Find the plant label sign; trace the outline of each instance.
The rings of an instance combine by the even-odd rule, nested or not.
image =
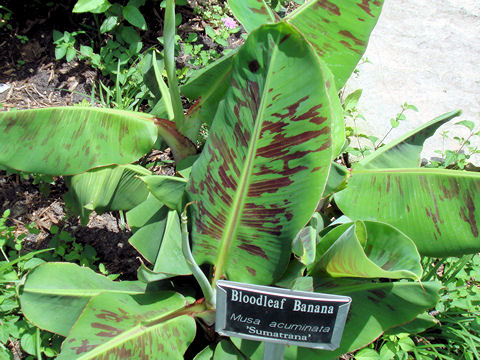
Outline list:
[[[256,341],[280,343],[318,349],[333,350],[339,347],[351,301],[350,297],[299,291],[219,280],[217,284],[216,310],[216,330],[219,334],[243,338]]]

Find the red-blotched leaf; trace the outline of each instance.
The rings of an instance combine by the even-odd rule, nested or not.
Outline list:
[[[200,263],[209,262],[217,265],[216,278],[226,273],[231,280],[259,283],[271,283],[281,275],[289,259],[292,240],[298,232],[309,220],[319,200],[325,186],[332,156],[331,135],[332,119],[341,115],[342,110],[333,83],[332,75],[299,34],[289,24],[281,23],[276,25],[266,25],[253,32],[234,60],[231,87],[220,105],[203,152],[192,168],[188,189],[190,198],[195,201],[193,215],[193,236],[194,254]]]
[[[129,281],[115,282],[95,272],[89,268],[70,263],[56,263],[48,262],[37,267],[29,273],[24,285],[19,290],[19,297],[24,316],[39,328],[67,336],[70,330],[88,302],[92,297],[102,293],[110,293],[143,294],[146,286],[142,283]]]
[[[121,294],[102,294],[91,299],[64,342],[61,353],[57,359],[61,360],[82,359],[182,359],[185,351],[195,336],[195,322],[186,309],[187,302],[179,293],[165,292],[133,296]],[[183,308],[184,312],[177,312]]]
[[[280,17],[268,6],[264,0],[228,0],[228,3],[233,13],[242,24],[247,32],[251,32],[261,25],[268,23],[273,23],[280,20]]]
[[[335,199],[338,206],[349,218],[356,220],[373,220],[385,222],[399,229],[413,240],[421,254],[432,256],[452,256],[476,252],[480,251],[480,173],[439,169],[417,168],[419,169],[385,169],[353,171],[346,189],[336,194]]]
[[[369,37],[378,19],[384,0],[307,0],[303,5],[288,15],[282,20],[294,26],[305,38],[330,68],[335,78],[335,82],[338,89],[342,87],[351,74],[366,49]],[[265,23],[280,21],[264,0],[229,0],[230,6],[235,15],[246,29],[250,31]]]
[[[285,20],[297,28],[305,37],[329,67],[334,75],[337,88],[341,89],[352,73],[365,51],[367,46],[370,34],[377,22],[384,0],[343,0],[339,1],[319,0],[306,1],[308,2],[287,16]]]
[[[105,109],[78,107],[53,108],[6,112],[0,115],[0,164],[19,170],[30,172],[44,173],[54,175],[74,175],[97,167],[114,164],[128,164],[138,159],[151,149],[157,137],[157,130],[152,116],[133,112]]]
[[[178,131],[174,122],[165,119],[155,118],[155,123],[158,127],[158,132],[161,137],[165,140],[172,151],[175,161],[178,162],[192,155],[196,154],[196,147],[194,143],[188,138],[184,136]]]
[[[0,114],[0,164],[18,170],[55,175],[75,175],[98,167],[116,164],[120,165],[132,163],[151,150],[159,133],[171,148],[177,161],[195,153],[195,147],[191,142],[176,131],[173,123],[162,119],[157,119],[151,115],[128,111],[82,107],[59,107],[21,111],[11,111]]]

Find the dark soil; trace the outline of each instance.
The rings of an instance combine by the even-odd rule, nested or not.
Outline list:
[[[12,10],[11,29],[0,26],[0,88],[7,89],[0,93],[1,110],[34,108],[72,105],[87,98],[81,94],[90,94],[93,82],[102,78],[100,74],[87,65],[76,61],[68,62],[55,60],[55,48],[52,37],[53,30],[66,31],[79,31],[79,24],[88,25],[86,15],[71,13],[76,0],[56,2],[47,7],[43,1],[6,1],[3,5]],[[136,271],[140,264],[138,252],[127,243],[131,233],[128,229],[122,229],[117,214],[108,213],[102,215],[92,214],[88,226],[81,226],[78,218],[74,216],[67,217],[63,196],[67,189],[61,177],[55,178],[52,184],[42,182],[34,185],[34,179],[0,171],[0,216],[5,210],[10,209],[9,224],[16,227],[16,235],[27,234],[24,243],[25,249],[30,250],[47,247],[52,235],[49,230],[53,224],[71,234],[79,243],[92,245],[97,250],[97,255],[110,273],[121,274],[121,279],[136,279]],[[158,12],[154,11],[149,20],[158,24],[144,34],[146,46],[154,39],[161,34],[161,23]],[[170,155],[168,152],[152,154],[151,158],[169,159]],[[156,171],[173,175],[173,168],[157,167]],[[39,234],[33,234],[28,231],[28,226],[33,223]],[[25,36],[29,39],[22,44],[21,36]]]
[[[56,62],[52,34],[54,29],[73,30],[78,26],[78,21],[83,21],[82,16],[75,17],[71,12],[75,1],[56,2],[51,6],[46,6],[43,1],[6,1],[5,6],[14,12],[9,23],[13,29],[2,28],[0,46],[0,82],[9,88],[0,94],[0,101],[5,111],[12,108],[27,109],[43,107],[72,105],[79,102],[85,97],[79,94],[89,94],[93,83],[98,77],[97,73],[86,65],[76,62]],[[67,191],[62,178],[56,178],[53,184],[42,183],[35,186],[32,178],[25,180],[20,175],[8,175],[0,170],[0,214],[10,208],[10,224],[16,227],[16,235],[25,234],[24,247],[31,250],[47,246],[51,236],[49,229],[53,224],[65,230],[83,244],[89,244],[95,248],[101,262],[105,263],[109,272],[122,274],[125,279],[134,278],[139,263],[136,251],[128,245],[129,232],[120,229],[117,219],[111,214],[93,215],[87,227],[82,227],[76,217],[67,218],[64,202],[62,196]],[[26,227],[32,224],[39,230],[38,234],[31,234]],[[29,39],[23,42],[19,36],[25,36]],[[41,190],[49,195],[44,195]]]
[[[5,6],[13,12],[12,17],[8,22],[12,29],[0,28],[0,83],[5,84],[7,89],[0,94],[0,101],[4,110],[12,108],[25,109],[52,106],[71,105],[80,101],[85,97],[79,93],[90,94],[91,87],[97,76],[95,71],[83,64],[76,62],[67,63],[55,61],[54,48],[52,37],[53,29],[64,30],[70,29],[82,19],[73,19],[71,11],[73,7],[74,1],[57,2],[50,7],[41,1],[11,1],[7,0]]]
[[[43,194],[37,185],[33,185],[33,179],[20,181],[19,175],[11,175],[7,176],[5,172],[0,172],[0,214],[10,208],[9,224],[16,227],[15,235],[26,234],[23,244],[24,249],[31,250],[48,247],[49,241],[54,236],[50,232],[51,225],[55,225],[62,230],[66,231],[84,245],[88,244],[94,247],[101,262],[105,264],[109,272],[121,274],[123,279],[136,279],[136,271],[140,263],[137,258],[138,254],[128,243],[128,239],[131,235],[130,231],[121,228],[118,218],[109,212],[102,215],[92,214],[88,226],[82,226],[76,216],[67,217],[65,206],[62,196],[67,191],[62,178],[56,178],[54,184],[41,186],[43,192],[48,189],[49,195]],[[28,228],[32,225],[39,230],[38,234],[31,233]]]
[[[68,62],[55,60],[55,46],[53,42],[53,30],[74,32],[80,30],[94,29],[97,25],[93,23],[90,14],[73,14],[72,10],[77,0],[68,0],[60,2],[51,2],[49,6],[43,1],[7,0],[1,4],[12,11],[12,17],[8,22],[10,28],[0,26],[0,102],[4,110],[15,108],[20,109],[72,105],[90,97],[93,83],[99,79],[108,84],[110,80],[105,78],[86,64],[75,61]],[[202,34],[207,24],[192,9],[200,4],[219,2],[224,0],[209,0],[205,1],[189,0],[190,5],[179,7],[175,10],[182,15],[182,22],[178,29],[178,34],[184,37],[191,32],[197,32],[200,42],[207,48],[222,52],[223,48]],[[144,12],[149,29],[141,34],[144,49],[159,45],[158,38],[163,35],[163,15],[158,10],[159,0],[149,0],[144,8],[149,7],[153,10]],[[229,38],[230,48],[238,47],[243,41],[239,35]],[[177,58],[177,65],[185,67],[187,58],[181,54]],[[78,40],[90,46],[90,37],[79,35]]]

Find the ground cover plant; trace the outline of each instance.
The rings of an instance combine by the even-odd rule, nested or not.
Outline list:
[[[15,226],[6,226],[10,211],[6,211],[0,219],[0,251],[2,258],[0,262],[0,321],[1,325],[0,350],[0,358],[4,359],[17,358],[21,358],[22,353],[40,357],[56,357],[60,351],[62,337],[48,332],[42,331],[29,322],[22,316],[16,292],[16,285],[20,284],[26,273],[37,266],[48,261],[70,261],[99,270],[114,280],[115,275],[108,274],[101,263],[97,266],[96,250],[88,245],[84,246],[65,231],[52,226],[51,231],[54,235],[48,245],[48,248],[30,252],[25,244],[26,235],[15,236]],[[28,225],[29,234],[35,234],[39,232],[33,224]]]
[[[182,358],[188,348],[190,358],[263,358],[263,343],[215,337],[198,341],[204,346],[197,351],[189,348],[197,332],[211,333],[215,308],[215,283],[219,279],[352,296],[352,307],[340,348],[333,353],[292,346],[286,348],[285,358],[334,358],[368,345],[386,330],[403,340],[398,331],[406,322],[419,323],[439,300],[440,283],[429,273],[439,263],[424,263],[425,256],[440,258],[476,253],[480,247],[477,227],[479,175],[455,170],[420,168],[420,152],[424,141],[440,125],[460,114],[456,111],[444,115],[376,150],[349,169],[334,161],[346,147],[343,111],[337,94],[362,56],[383,4],[378,1],[346,1],[339,4],[311,0],[281,19],[266,3],[255,1],[229,1],[232,12],[249,33],[245,45],[206,68],[179,89],[196,103],[186,114],[183,110],[174,66],[175,24],[174,1],[166,1],[163,62],[152,55],[151,67],[159,90],[162,117],[143,113],[88,107],[67,107],[3,113],[0,117],[0,165],[6,168],[27,172],[65,176],[70,190],[65,199],[84,219],[92,211],[123,210],[134,234],[130,241],[146,261],[138,270],[138,281],[114,281],[91,270],[71,263],[53,262],[37,265],[17,289],[24,316],[38,327],[65,337],[58,359],[129,358]],[[157,145],[159,137],[171,147],[176,163],[176,176],[155,175],[137,161]],[[208,137],[200,153],[196,145],[202,125],[209,127]],[[180,286],[192,274],[197,285]],[[433,321],[424,321],[423,329],[431,325]],[[161,77],[164,65],[167,82]]]

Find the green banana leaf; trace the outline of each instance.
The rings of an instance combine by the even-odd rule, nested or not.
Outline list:
[[[193,359],[194,360],[212,360],[214,353],[215,346],[213,345],[209,345],[199,352],[197,354]]]
[[[479,223],[480,215],[480,174],[471,172],[437,169],[417,168],[419,169],[386,169],[353,171],[346,189],[335,195],[335,201],[342,212],[353,220],[373,220],[388,223],[404,233],[413,240],[421,254],[440,257],[461,255],[480,251]]]
[[[303,276],[306,268],[306,265],[296,259],[292,259],[289,263],[285,271],[282,276],[274,285],[279,287],[290,288],[292,285],[298,278]]]
[[[318,235],[324,226],[323,220],[319,212],[315,212],[310,220],[309,224],[305,227],[297,234],[292,243],[292,251],[295,256],[299,259],[299,261],[305,265],[311,265],[315,260],[317,239],[318,240],[319,236]]]
[[[344,330],[340,347],[334,351],[313,350],[308,348],[292,347],[287,348],[284,359],[288,360],[301,359],[305,360],[336,359],[341,355],[363,347],[375,340],[386,330],[414,319],[419,314],[434,307],[439,298],[438,292],[441,284],[434,282],[423,283],[402,281],[382,283],[359,279],[300,278],[293,287],[298,290],[351,296],[352,301],[350,310]]]
[[[168,213],[164,234],[154,265],[153,272],[158,273],[165,273],[179,275],[186,275],[191,274],[190,268],[187,264],[183,254],[181,241],[182,237],[178,213],[174,210],[170,210]]]
[[[317,237],[317,234],[315,230],[312,226],[305,226],[296,236],[292,244],[292,251],[297,257],[303,265],[309,265],[314,262],[315,258],[315,249]]]
[[[193,209],[193,251],[198,263],[208,262],[216,265],[216,280],[226,272],[230,280],[268,284],[279,278],[287,265],[290,254],[292,240],[313,214],[325,186],[332,158],[331,135],[332,117],[341,116],[342,109],[334,87],[328,85],[332,80],[330,71],[316,56],[298,33],[288,24],[281,23],[274,25],[266,25],[252,33],[234,60],[231,87],[220,105],[202,154],[193,166],[187,188]],[[309,69],[302,72],[294,72],[290,69]]]
[[[264,359],[264,342],[251,341],[243,339],[237,338],[232,337],[232,338],[224,340],[218,343],[214,350],[214,356],[211,358],[214,360],[234,360],[243,359],[256,360],[260,360]]]
[[[193,359],[194,360],[212,360],[214,353],[215,345],[209,345],[199,352],[197,354]]]
[[[182,211],[182,201],[187,181],[183,178],[178,177],[155,175],[150,175],[139,178],[146,184],[149,191],[159,200],[168,207],[175,210]]]
[[[235,360],[244,358],[244,356],[232,343],[230,339],[224,339],[217,344],[214,350],[213,356],[208,360]]]
[[[260,26],[264,24],[277,22],[277,21],[281,20],[274,10],[270,8],[264,0],[257,0],[253,1],[249,0],[241,1],[243,0],[228,0],[229,7],[235,16],[243,26],[247,32],[251,32]]]
[[[95,211],[100,214],[107,211],[124,210],[129,210],[141,203],[147,198],[149,192],[146,186],[137,176],[151,175],[151,172],[141,166],[133,165],[121,165],[94,169],[85,173],[75,175],[67,179],[67,184],[70,192],[65,195],[69,202],[69,205],[79,213],[83,215],[91,211]]]
[[[341,165],[334,161],[333,160],[332,164],[327,183],[322,198],[326,198],[341,190],[345,188],[348,175],[348,171],[346,167]]]
[[[393,279],[409,278],[415,280],[420,279],[423,271],[420,261],[420,256],[412,240],[396,229],[387,224],[368,221],[363,222],[358,221],[354,223],[340,225],[321,239],[317,247],[316,261],[309,271],[309,275],[322,275],[327,274],[332,277],[388,278]]]
[[[440,324],[440,321],[433,316],[426,312],[421,314],[420,314],[414,319],[408,323],[399,325],[390,329],[385,332],[386,335],[391,335],[406,334],[404,333],[411,334],[417,334],[421,333],[434,326]]]
[[[161,244],[161,240],[165,232],[169,209],[151,194],[145,201],[126,213],[127,221],[133,233],[128,242],[150,263],[154,264],[157,258]]]
[[[343,0],[339,1],[317,0],[308,0],[301,6],[283,19],[279,19],[271,8],[262,0],[229,0],[228,2],[235,16],[249,32],[263,24],[280,21],[284,21],[295,27],[305,38],[329,67],[334,76],[337,89],[342,88],[354,69],[366,49],[370,34],[376,24],[383,4],[383,0]]]
[[[136,250],[140,252],[145,259],[151,263],[154,263],[158,252],[158,248],[165,229],[167,214],[168,216],[168,208],[151,194],[149,194],[146,200],[131,210],[126,213],[127,222],[133,233],[133,237],[130,237],[129,242]]]
[[[148,267],[147,265],[142,262],[140,266],[137,270],[137,277],[139,281],[146,283],[153,283],[158,281],[175,277],[183,274],[178,274],[166,272],[155,272]]]
[[[172,149],[176,159],[181,159],[194,154],[197,150],[191,142],[176,131],[174,124],[167,120],[155,118],[151,115],[128,111],[85,107],[60,107],[19,111],[11,111],[0,114],[0,164],[16,170],[53,175],[73,175],[85,172],[94,168],[115,164],[122,165],[132,163],[149,152],[160,134]]]
[[[215,349],[213,360],[220,360],[229,359],[234,360],[245,359],[252,360],[275,359],[280,359],[278,354],[270,353],[265,357],[265,342],[252,341],[233,337],[228,340],[225,340],[219,343]],[[294,346],[287,346],[284,350],[284,355],[282,359],[300,359],[294,355],[298,348]],[[278,348],[272,351],[283,351]],[[314,358],[317,360],[320,358]]]
[[[168,81],[168,85],[176,129],[182,134],[193,140],[196,135],[196,131],[199,127],[190,128],[186,125],[184,113],[178,85],[178,81],[176,72],[175,53],[176,18],[175,11],[175,0],[166,0],[165,13],[163,25],[163,43],[164,63]],[[194,135],[189,131],[193,129]]]
[[[426,139],[432,136],[439,127],[448,121],[460,115],[462,111],[458,110],[442,115],[424,124],[410,132],[382,147],[363,159],[359,162],[354,164],[353,169],[371,169],[382,168],[386,169],[401,168],[412,168],[419,167],[421,163],[420,155],[423,148],[423,145]]]
[[[162,75],[164,68],[164,62],[163,55],[154,50],[144,54],[137,67],[141,71],[142,75],[143,82],[152,93],[156,101],[160,101],[165,91],[168,92],[166,85],[162,78],[160,82],[157,79],[156,75],[157,70]],[[162,88],[164,84],[165,88]],[[171,99],[170,101],[170,107],[171,105]],[[173,110],[171,112],[173,115]]]
[[[150,293],[134,296],[123,294],[104,293],[94,297],[87,305],[64,342],[58,360],[89,359],[181,359],[188,346],[193,340],[196,330],[195,320],[187,312],[181,313],[187,303],[184,297],[177,293],[164,291],[157,293]]]
[[[140,282],[114,282],[88,268],[71,263],[43,263],[30,272],[24,285],[19,289],[19,297],[22,311],[26,318],[38,327],[67,337],[70,330],[91,298],[102,293],[144,294],[145,285]]]
[[[186,114],[187,121],[204,123],[210,126],[212,123],[220,101],[224,96],[230,83],[233,61],[236,50],[229,53],[203,69],[200,70],[185,84],[180,89],[183,95],[190,99],[197,101]]]
[[[180,222],[176,211],[170,210],[151,194],[147,200],[127,213],[127,220],[134,234],[129,240],[130,244],[149,262],[154,265],[152,270],[143,264],[139,268],[137,274],[140,281],[147,282],[156,281],[175,276],[192,274],[183,255],[182,248]]]
[[[198,158],[200,154],[190,156],[183,160],[177,163],[176,164],[176,171],[178,175],[179,176],[183,178],[188,180],[190,176],[191,170],[192,167],[194,163]]]

